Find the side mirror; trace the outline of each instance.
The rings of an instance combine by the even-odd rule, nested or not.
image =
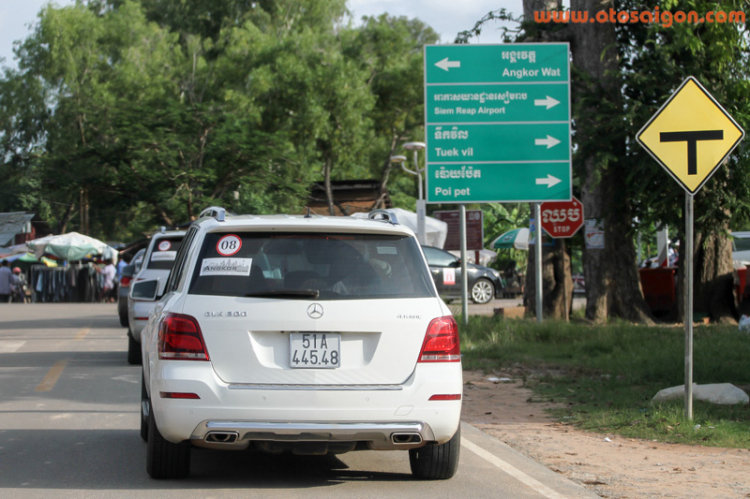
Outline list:
[[[450,267],[457,268],[461,266],[461,261],[462,260],[458,259],[456,260],[450,264]]]
[[[148,280],[139,281],[131,285],[131,298],[135,300],[154,301],[158,298],[159,284],[159,279],[150,279]]]

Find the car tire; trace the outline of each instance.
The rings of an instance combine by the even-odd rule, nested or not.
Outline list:
[[[148,442],[149,416],[151,411],[150,408],[150,401],[145,386],[145,378],[146,377],[142,376],[141,391],[141,409],[140,436],[144,442]]]
[[[490,302],[494,297],[494,286],[491,281],[480,277],[474,284],[471,289],[471,300],[477,304],[485,304]]]
[[[123,309],[125,310],[123,311],[121,306],[119,310],[118,309],[120,325],[123,327],[128,327],[129,323],[128,322],[128,317],[127,308]]]
[[[184,441],[177,444],[172,443],[163,438],[159,432],[155,420],[153,410],[149,410],[149,416],[148,433],[149,439],[147,445],[147,472],[152,479],[169,479],[184,478],[188,476],[190,471],[190,463],[191,445],[188,441]]]
[[[429,445],[416,449],[409,450],[409,457],[412,474],[417,478],[425,480],[441,480],[453,478],[458,468],[460,449],[460,425],[454,436],[447,442],[443,444]]]
[[[132,335],[129,329],[128,334],[128,349],[127,360],[130,365],[141,365],[142,359],[141,345],[133,339]]]

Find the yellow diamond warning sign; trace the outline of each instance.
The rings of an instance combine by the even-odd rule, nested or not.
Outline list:
[[[691,194],[695,194],[744,137],[744,132],[736,122],[694,77],[688,77],[637,135],[637,141]]]

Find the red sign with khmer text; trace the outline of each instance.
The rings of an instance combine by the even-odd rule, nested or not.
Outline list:
[[[552,238],[568,238],[573,236],[584,224],[583,209],[583,205],[577,198],[573,197],[571,201],[547,202],[542,203],[541,208],[542,227]]]

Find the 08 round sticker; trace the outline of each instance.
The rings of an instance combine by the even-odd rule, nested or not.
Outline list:
[[[223,236],[217,243],[216,250],[220,255],[225,256],[231,256],[236,254],[241,249],[242,245],[242,240],[236,235],[232,235]]]
[[[171,248],[171,244],[169,240],[165,240],[161,242],[160,242],[158,246],[158,250],[161,251],[166,251],[170,249]]]

